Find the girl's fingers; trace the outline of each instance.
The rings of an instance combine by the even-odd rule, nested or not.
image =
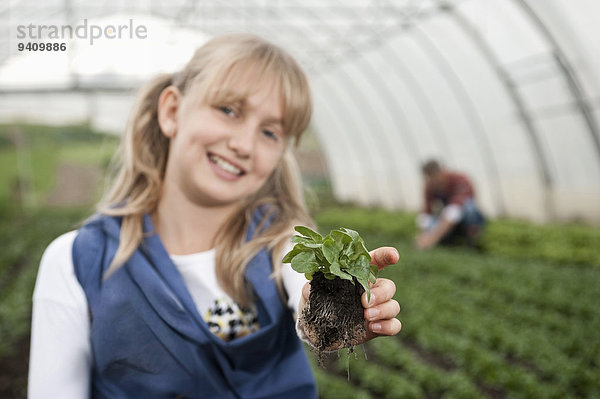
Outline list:
[[[305,301],[309,301],[308,300],[310,293],[310,282],[308,282],[303,286],[302,291],[302,295]]]
[[[384,335],[388,336],[395,335],[400,332],[402,326],[400,321],[395,318],[387,320],[379,320],[381,321],[370,322],[368,326],[369,332],[367,335],[367,339],[371,339],[377,336]]]
[[[364,310],[364,316],[366,320],[372,322],[380,320],[386,320],[391,319],[397,316],[400,311],[400,307],[397,301],[392,299],[382,304],[372,307],[368,308]]]
[[[398,263],[399,257],[399,253],[395,248],[391,247],[381,247],[374,250],[370,251],[371,258],[371,264],[376,265],[380,271],[387,266]]]
[[[370,289],[370,301],[367,301],[367,292],[363,293],[361,300],[364,308],[369,308],[388,301],[395,295],[396,289],[395,283],[391,280],[383,278],[378,278],[375,284],[372,285]]]

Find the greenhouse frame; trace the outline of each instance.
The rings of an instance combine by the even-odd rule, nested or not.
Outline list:
[[[0,122],[37,121],[56,124],[85,122],[119,135],[123,130],[134,92],[147,77],[159,72],[176,72],[194,50],[210,37],[229,32],[252,32],[276,43],[294,54],[308,73],[314,96],[314,113],[310,130],[316,135],[335,197],[342,202],[416,211],[422,206],[422,162],[433,158],[472,177],[482,209],[492,217],[504,216],[538,221],[581,220],[600,224],[600,49],[597,44],[600,3],[592,0],[307,0],[253,0],[211,1],[165,0],[124,1],[50,0],[41,3],[31,0],[7,0],[0,5]],[[47,38],[66,42],[67,51],[18,51],[19,44],[44,40],[52,29],[39,26],[85,26],[89,37]],[[124,37],[114,41],[104,36],[91,44],[92,26],[105,27],[122,24],[144,26],[147,38]]]

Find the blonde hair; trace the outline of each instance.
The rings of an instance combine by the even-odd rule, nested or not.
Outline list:
[[[309,86],[305,75],[294,59],[282,49],[256,36],[243,34],[234,34],[214,38],[198,49],[183,70],[173,75],[159,75],[141,89],[121,144],[112,186],[99,205],[99,213],[122,217],[119,247],[106,273],[106,277],[128,260],[143,239],[142,220],[144,215],[155,210],[159,200],[167,162],[169,139],[162,133],[158,123],[158,100],[162,91],[171,85],[175,86],[185,95],[192,89],[194,95],[198,94],[203,102],[213,105],[244,98],[266,83],[275,83],[281,97],[283,109],[283,125],[286,135],[296,143],[310,121],[312,105]],[[245,281],[244,272],[249,261],[263,248],[271,251],[275,275],[279,290],[283,293],[279,269],[282,251],[296,224],[313,225],[305,205],[299,171],[291,150],[287,147],[279,164],[261,188],[243,203],[219,230],[215,239],[217,255],[217,277],[222,289],[241,305],[248,306],[252,300],[252,293]],[[271,218],[271,224],[246,242],[246,233],[255,210],[263,205],[266,210],[262,223]],[[239,87],[244,87],[245,91],[240,93]]]

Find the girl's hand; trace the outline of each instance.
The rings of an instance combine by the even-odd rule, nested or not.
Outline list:
[[[395,318],[400,311],[400,307],[397,301],[393,299],[396,289],[394,282],[388,279],[382,278],[378,278],[375,284],[370,284],[371,290],[371,303],[367,302],[367,293],[363,293],[361,300],[364,308],[365,325],[367,329],[367,335],[364,342],[381,335],[396,335],[401,329],[401,324],[399,320]],[[370,252],[372,259],[371,264],[376,265],[380,271],[390,265],[398,263],[399,257],[398,251],[394,248],[390,247],[381,247]],[[306,283],[303,288],[299,306],[300,314],[306,303],[310,294],[310,283]]]
[[[367,293],[363,293],[361,300],[365,309],[364,313],[367,326],[367,334],[366,341],[381,335],[396,335],[401,329],[401,323],[396,317],[400,311],[400,307],[397,301],[392,299],[396,291],[395,283],[388,279],[382,278],[378,278],[375,284],[370,284],[371,291],[370,302],[367,302]],[[396,264],[400,258],[398,252],[395,248],[389,247],[381,247],[370,252],[372,259],[371,264],[376,265],[380,271],[390,265]]]

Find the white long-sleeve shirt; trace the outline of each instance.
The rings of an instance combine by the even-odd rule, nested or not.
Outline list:
[[[89,398],[92,357],[90,337],[90,323],[86,296],[75,275],[72,257],[72,248],[77,232],[71,231],[55,239],[44,252],[39,269],[33,296],[33,304],[28,394],[28,399],[49,398],[74,399]],[[171,259],[179,271],[201,315],[205,314],[214,305],[216,300],[230,299],[221,289],[217,283],[215,271],[215,249],[188,255],[172,255]],[[293,271],[289,265],[282,265],[283,284],[288,296],[288,306],[297,313],[302,288],[306,281],[303,275]]]

